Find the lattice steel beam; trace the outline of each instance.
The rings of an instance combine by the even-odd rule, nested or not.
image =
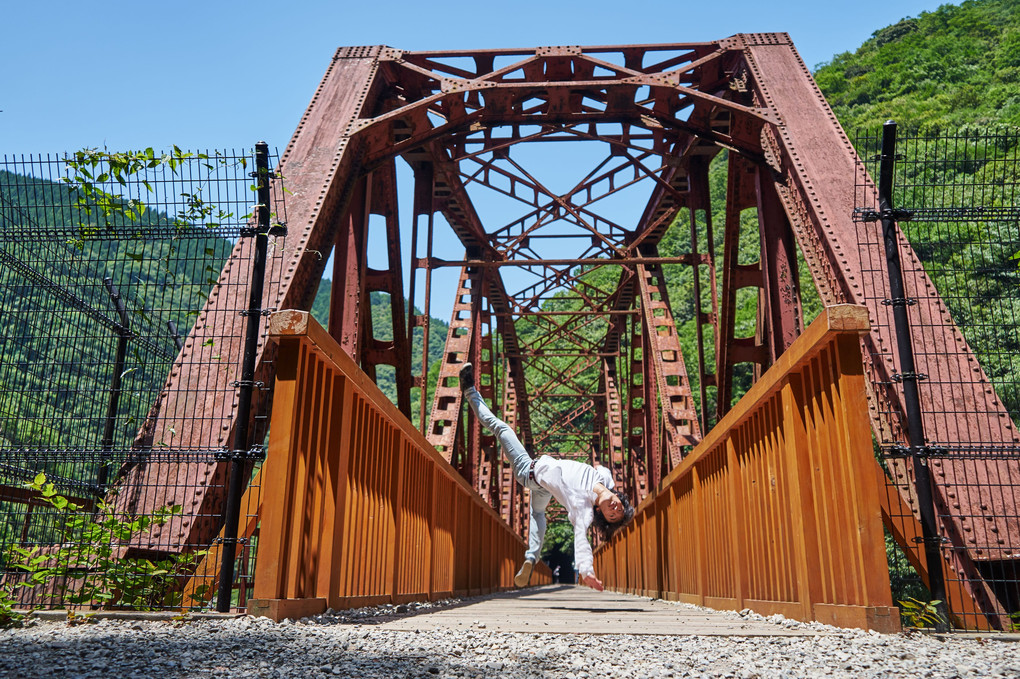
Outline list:
[[[444,457],[448,462],[455,463],[458,434],[461,430],[462,396],[458,375],[463,364],[470,361],[472,341],[476,319],[472,314],[471,293],[471,280],[469,274],[465,268],[460,275],[438,380],[435,390],[430,424],[425,437]]]
[[[663,410],[665,442],[668,455],[668,464],[664,467],[667,471],[678,464],[683,457],[685,447],[695,446],[701,440],[701,433],[675,323],[669,303],[669,296],[661,266],[638,264],[637,271],[644,325],[647,333],[646,361],[650,364],[658,397],[652,402]]]

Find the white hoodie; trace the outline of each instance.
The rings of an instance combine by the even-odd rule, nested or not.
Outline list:
[[[550,492],[567,511],[568,517],[574,528],[574,558],[577,571],[582,577],[594,575],[592,550],[587,537],[587,530],[593,520],[593,506],[597,496],[593,490],[596,483],[600,483],[608,489],[612,490],[615,484],[608,469],[602,466],[596,467],[571,460],[559,459],[544,455],[537,459],[534,469],[535,481]]]

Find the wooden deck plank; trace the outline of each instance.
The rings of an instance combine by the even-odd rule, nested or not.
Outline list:
[[[813,636],[834,634],[830,631],[819,631],[801,626],[791,629],[759,619],[737,617],[732,614],[698,608],[640,596],[611,592],[597,592],[587,587],[568,585],[546,585],[481,597],[461,605],[375,622],[365,622],[387,630],[484,629],[488,631],[525,633],[669,635],[758,636]]]

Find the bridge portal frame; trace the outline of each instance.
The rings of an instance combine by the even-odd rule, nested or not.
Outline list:
[[[396,212],[389,180],[396,155],[408,162],[415,171],[415,230],[441,213],[466,248],[463,262],[445,262],[411,252],[411,287],[423,277],[428,299],[429,270],[448,265],[479,268],[488,306],[497,317],[521,317],[531,309],[507,290],[496,272],[503,266],[527,264],[553,267],[550,279],[564,285],[570,266],[609,261],[636,275],[637,266],[656,264],[656,244],[682,209],[711,228],[711,210],[707,202],[707,160],[724,149],[729,155],[729,183],[722,253],[694,248],[682,261],[721,284],[697,300],[699,398],[703,410],[698,416],[689,384],[652,349],[633,356],[631,371],[641,371],[641,408],[650,419],[664,403],[669,416],[641,427],[628,417],[622,437],[630,487],[642,497],[677,463],[676,441],[697,444],[704,424],[707,386],[717,389],[717,417],[730,409],[734,365],[749,362],[760,376],[802,331],[793,243],[797,243],[825,305],[864,302],[879,331],[863,337],[870,384],[890,384],[900,371],[896,357],[873,363],[874,345],[895,343],[889,308],[862,294],[861,264],[853,221],[855,152],[786,34],[740,34],[717,42],[454,52],[407,52],[381,46],[339,49],[279,164],[290,192],[288,254],[268,275],[281,282],[262,309],[308,308],[331,249],[343,254],[336,268],[331,330],[363,370],[395,360],[399,393],[424,386],[424,374],[408,367],[409,353],[375,338],[367,312],[370,292],[403,290],[399,269],[369,271],[365,251],[371,214],[382,215],[391,234]],[[601,140],[630,157],[623,167],[652,178],[656,186],[635,228],[627,229],[592,215],[559,195],[535,206],[536,214],[557,208],[591,230],[593,247],[572,262],[527,261],[526,231],[488,233],[470,202],[458,160],[472,156],[472,142],[494,157],[523,138],[528,125]],[[961,350],[945,360],[944,373],[972,376],[976,364],[927,278],[917,277],[906,295],[918,300],[916,325],[946,336],[938,341]],[[513,322],[496,326],[521,432],[531,437],[529,384]],[[906,442],[901,418],[883,416],[903,412],[898,391],[869,388],[875,426]],[[642,287],[625,274],[618,289],[585,313],[609,317],[641,309]],[[751,206],[759,213],[761,256],[757,264],[738,261],[740,213]],[[758,318],[753,336],[736,337],[733,300],[744,289],[759,291]],[[157,418],[166,426],[198,404],[174,401],[174,394],[201,391],[203,385],[177,385],[181,371],[173,371]],[[222,500],[200,485],[166,499],[185,505],[216,506]],[[1004,412],[993,390],[968,392],[974,412]],[[230,294],[212,294],[202,316],[215,325],[244,322],[216,312]],[[233,436],[236,422],[224,432],[185,432],[184,438],[206,448]],[[407,314],[392,304],[393,327],[428,327],[428,314]],[[990,438],[1012,445],[1020,441],[1010,417],[1000,417]],[[259,343],[258,381],[272,381],[265,355],[275,350],[263,340]],[[209,542],[211,525],[184,526],[192,543]],[[628,329],[610,321],[603,346],[611,347]],[[620,370],[620,357],[607,350],[603,375]],[[666,159],[660,168],[647,173],[644,152]],[[962,525],[975,511],[964,505],[949,521]],[[512,131],[510,142],[486,133],[501,125]],[[467,447],[467,468],[479,466],[479,449]],[[155,462],[147,473],[169,475],[181,472]],[[230,421],[233,403],[211,404]],[[608,388],[598,399],[600,410],[615,401]],[[618,383],[626,403],[638,385]],[[662,377],[680,388],[679,400],[664,387]],[[448,351],[444,360],[457,365],[467,357]],[[932,392],[933,402],[957,397],[953,393]],[[709,338],[715,349],[714,365],[707,359]],[[448,66],[448,60],[467,60],[470,67]],[[201,346],[202,324],[189,346]],[[630,329],[631,346],[646,338]],[[904,258],[911,256],[908,243],[899,239]],[[525,193],[542,187],[518,181]],[[590,197],[594,181],[577,188]],[[490,159],[479,172],[497,172]],[[614,435],[608,448],[617,466]],[[610,133],[605,126],[623,126],[623,133]],[[961,425],[961,437],[979,428]],[[222,281],[238,274],[227,266]],[[177,361],[189,361],[187,347]],[[451,427],[462,427],[460,412]]]

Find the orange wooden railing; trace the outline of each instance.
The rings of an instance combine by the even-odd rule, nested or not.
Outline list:
[[[859,306],[844,305],[828,307],[641,505],[631,526],[596,552],[596,569],[608,588],[724,609],[749,609],[765,615],[779,613],[793,619],[888,631],[900,629],[900,618],[892,602],[861,355],[860,335],[869,329],[867,309]]]
[[[323,610],[481,594],[513,587],[513,576],[525,552],[525,544],[438,453],[307,312],[281,311],[270,317],[269,334],[279,347],[268,452],[262,471],[261,518],[254,591],[248,612],[280,619],[310,614]],[[549,568],[541,564],[532,577],[532,585],[552,582]]]

